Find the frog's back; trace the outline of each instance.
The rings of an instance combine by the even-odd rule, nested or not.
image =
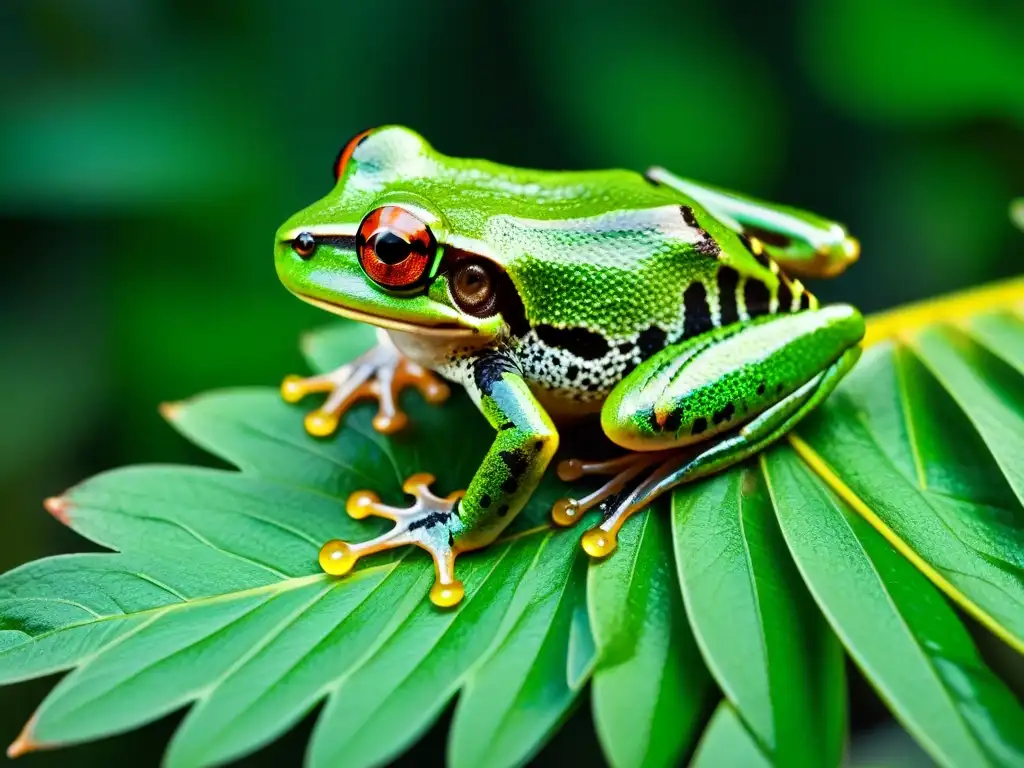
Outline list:
[[[507,212],[492,214],[485,225],[486,241],[516,287],[526,321],[517,342],[526,377],[554,412],[596,410],[612,388],[641,362],[667,346],[717,327],[764,314],[798,310],[814,302],[799,282],[787,279],[759,248],[716,220],[695,202],[679,194],[666,195],[638,175],[618,170],[616,182],[632,205],[617,200],[613,194],[605,199],[589,198],[568,215],[541,218],[527,218]],[[645,205],[635,204],[645,194],[644,185],[652,190]],[[586,174],[579,174],[581,182],[590,182]]]

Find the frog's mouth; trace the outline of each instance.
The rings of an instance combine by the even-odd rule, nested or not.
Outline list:
[[[470,338],[480,335],[480,331],[475,328],[469,328],[451,323],[432,325],[420,324],[368,312],[293,291],[299,299],[318,308],[336,315],[390,330],[402,331],[423,336],[433,336],[447,339]]]

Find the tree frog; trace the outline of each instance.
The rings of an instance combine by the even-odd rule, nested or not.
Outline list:
[[[559,447],[557,424],[588,415],[598,418],[604,435],[629,452],[608,462],[562,461],[557,470],[564,480],[597,473],[611,476],[603,488],[581,499],[562,499],[552,511],[556,524],[571,525],[587,510],[615,495],[602,522],[583,536],[583,546],[593,557],[608,555],[622,522],[666,489],[728,467],[775,441],[827,396],[858,358],[865,324],[858,310],[845,304],[822,306],[797,278],[836,276],[858,257],[859,247],[842,226],[804,211],[768,203],[678,177],[663,169],[568,172],[526,170],[485,161],[444,156],[411,129],[388,125],[359,134],[345,146],[334,164],[335,185],[327,196],[289,218],[276,233],[275,260],[280,281],[297,297],[329,312],[378,326],[378,346],[339,370],[312,378],[286,377],[282,396],[292,403],[312,392],[327,392],[326,402],[305,418],[306,431],[319,437],[332,434],[349,405],[368,396],[381,401],[373,426],[385,434],[401,428],[407,420],[395,403],[401,389],[415,386],[431,403],[444,401],[450,381],[465,388],[495,432],[494,442],[465,490],[443,499],[429,491],[430,475],[413,475],[403,487],[415,500],[409,509],[384,505],[371,490],[353,493],[345,507],[352,517],[382,516],[396,523],[388,533],[360,544],[329,540],[320,551],[320,565],[329,574],[343,575],[364,555],[413,543],[432,554],[437,577],[430,598],[439,607],[457,604],[465,592],[453,565],[458,554],[490,545],[524,507]]]

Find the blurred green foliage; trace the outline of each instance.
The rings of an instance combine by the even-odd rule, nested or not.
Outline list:
[[[357,130],[385,122],[408,123],[448,153],[540,167],[665,166],[677,172],[815,210],[845,222],[863,243],[863,260],[841,279],[814,287],[825,300],[843,297],[868,311],[1021,271],[1024,241],[1007,214],[1008,202],[1024,188],[1024,5],[1018,0],[831,0],[648,2],[505,0],[490,2],[259,2],[11,0],[0,6],[0,200],[4,255],[0,294],[0,567],[71,548],[71,537],[39,511],[38,501],[91,473],[131,461],[207,461],[160,422],[155,405],[218,386],[273,382],[300,366],[296,335],[323,319],[278,287],[271,261],[271,234],[286,216],[328,190],[334,153]],[[0,734],[12,737],[39,697],[33,688],[3,700]],[[144,733],[75,753],[97,761],[119,754]]]

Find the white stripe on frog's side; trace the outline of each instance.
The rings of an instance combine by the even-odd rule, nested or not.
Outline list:
[[[595,216],[554,220],[523,219],[505,215],[492,216],[487,222],[486,237],[504,258],[513,259],[522,254],[550,253],[557,252],[561,261],[566,264],[576,263],[611,267],[640,262],[640,257],[650,253],[670,242],[695,245],[704,241],[706,237],[704,230],[688,225],[684,220],[678,205],[673,204],[649,209],[613,211]],[[586,242],[588,247],[564,248],[565,237],[570,234]],[[636,250],[634,259],[626,250]],[[608,237],[608,233],[617,233],[617,237]],[[624,237],[622,233],[630,233],[631,237]]]

